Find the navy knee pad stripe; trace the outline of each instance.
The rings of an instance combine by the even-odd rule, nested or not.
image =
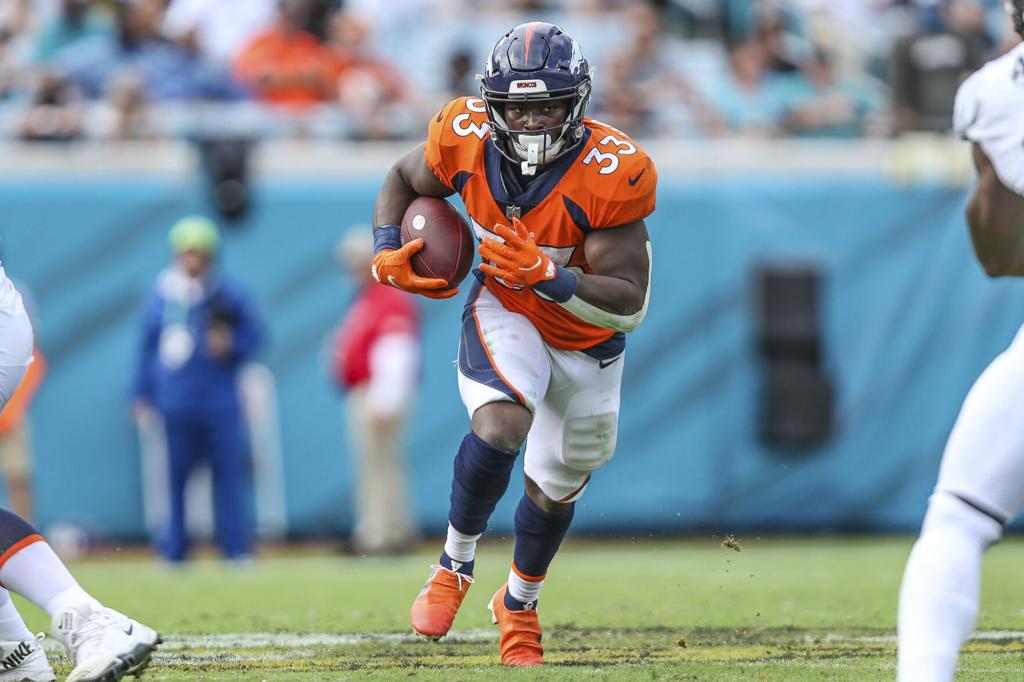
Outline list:
[[[491,514],[508,487],[512,469],[519,454],[491,446],[471,431],[462,441],[454,462],[449,517],[450,524],[459,532],[472,535],[485,532]]]
[[[515,518],[515,543],[513,568],[523,579],[536,581],[543,579],[571,524],[574,515],[575,503],[569,504],[566,511],[558,515],[545,513],[528,495],[524,495],[516,509]]]
[[[1005,526],[1008,520],[1000,515],[973,501],[959,494],[953,493],[947,493],[951,496],[980,513],[994,520],[1001,526]]]
[[[0,509],[0,567],[20,550],[29,545],[44,540],[34,527],[19,516],[7,510]]]

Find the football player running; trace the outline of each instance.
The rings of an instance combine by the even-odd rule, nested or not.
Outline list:
[[[455,457],[445,549],[411,608],[412,629],[429,639],[444,637],[473,581],[475,548],[509,482],[512,466],[525,441],[525,490],[514,515],[515,545],[509,577],[488,604],[500,631],[501,661],[517,667],[544,663],[537,603],[547,571],[573,519],[574,507],[594,473],[611,458],[615,447],[625,336],[643,321],[649,300],[651,249],[644,218],[654,210],[657,175],[651,159],[624,133],[584,116],[591,96],[591,70],[579,44],[556,25],[533,21],[516,27],[500,38],[487,61],[479,97],[463,97],[448,104],[430,121],[427,142],[399,160],[387,176],[376,202],[374,274],[379,281],[437,299],[458,293],[443,280],[419,278],[410,268],[409,257],[423,247],[420,239],[401,246],[398,225],[415,197],[461,195],[476,234],[483,262],[474,276],[465,307],[458,356],[458,384],[472,424]]]
[[[1001,537],[1004,524],[1024,508],[1024,328],[1007,349],[988,366],[968,393],[945,448],[936,487],[930,498],[921,533],[908,560],[900,591],[898,621],[898,679],[904,682],[942,682],[954,679],[960,649],[975,626],[978,611],[982,554]],[[1024,276],[1024,92],[1024,45],[1019,45],[1009,53],[986,64],[962,84],[956,96],[953,125],[960,136],[971,142],[978,180],[967,209],[967,219],[976,255],[990,276]],[[1018,33],[1024,36],[1024,0],[1007,0]]]
[[[66,648],[74,667],[68,678],[68,682],[115,682],[130,674],[138,675],[148,666],[151,656],[162,638],[152,629],[102,605],[78,584],[51,548],[30,524],[10,511],[0,509],[0,665],[0,682],[53,682],[55,676],[37,639],[28,629],[12,601],[8,590],[19,594],[50,614],[52,633]],[[7,404],[31,362],[33,345],[32,329],[20,295],[0,264],[0,411]]]

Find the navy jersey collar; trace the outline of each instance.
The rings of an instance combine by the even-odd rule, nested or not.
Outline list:
[[[583,138],[575,148],[557,159],[546,169],[543,175],[530,184],[522,194],[511,196],[501,176],[501,163],[504,158],[492,142],[488,141],[485,148],[485,174],[492,196],[507,216],[507,206],[514,205],[521,208],[520,217],[524,216],[546,198],[578,158],[590,139],[591,130],[586,127]]]

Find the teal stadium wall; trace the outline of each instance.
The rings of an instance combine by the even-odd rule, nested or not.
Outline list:
[[[649,220],[656,255],[649,319],[629,338],[618,451],[612,462],[597,475],[577,512],[576,533],[619,532],[913,530],[920,521],[946,437],[967,389],[984,366],[1009,342],[1024,313],[1024,288],[1010,281],[989,281],[975,263],[963,223],[964,191],[935,185],[897,186],[879,177],[694,179],[668,176],[661,181],[658,210]],[[42,316],[42,344],[50,358],[50,375],[34,407],[39,525],[72,522],[101,537],[128,539],[144,537],[138,449],[127,401],[140,301],[166,259],[165,230],[179,215],[203,209],[201,189],[193,182],[109,176],[91,181],[32,178],[1,184],[5,265],[34,290]],[[328,379],[321,349],[351,295],[332,258],[332,245],[343,228],[368,221],[379,178],[349,182],[294,178],[259,185],[255,209],[245,225],[227,234],[223,266],[252,291],[269,324],[269,344],[263,357],[278,379],[289,529],[296,536],[330,535],[349,528],[352,482],[340,413],[341,399]],[[764,262],[818,262],[828,275],[823,300],[826,363],[837,385],[837,428],[832,442],[812,452],[794,453],[762,448],[756,437],[758,379],[749,291],[752,266]],[[428,532],[445,527],[451,458],[467,426],[453,368],[462,302],[423,302],[426,359],[421,394],[408,449],[417,515]],[[492,521],[497,532],[507,532],[522,485],[518,476]]]

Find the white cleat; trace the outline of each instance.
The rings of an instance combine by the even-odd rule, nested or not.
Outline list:
[[[117,682],[127,675],[139,675],[149,664],[153,652],[162,639],[154,630],[109,608],[83,605],[64,609],[53,615],[51,630],[54,637],[64,644],[75,667],[67,678],[67,682]]]
[[[56,678],[54,673],[41,646],[40,642],[44,635],[40,634],[38,638],[24,641],[0,642],[0,682],[54,682]]]

